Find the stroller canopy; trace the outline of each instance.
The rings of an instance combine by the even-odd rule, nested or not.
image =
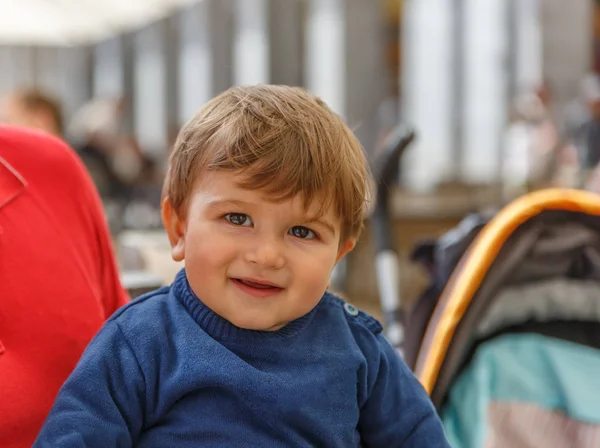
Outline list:
[[[439,410],[442,406],[451,386],[472,357],[480,344],[506,332],[537,333],[597,348],[600,343],[598,336],[600,327],[600,196],[583,191],[562,189],[549,189],[532,193],[516,200],[503,209],[483,227],[458,263],[444,289],[430,318],[418,351],[415,373]]]

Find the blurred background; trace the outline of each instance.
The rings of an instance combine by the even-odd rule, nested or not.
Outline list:
[[[600,83],[595,73],[600,69],[600,2],[592,0],[315,0],[2,0],[0,8],[0,121],[46,129],[65,138],[84,160],[102,196],[123,272],[129,282],[146,282],[140,272],[152,275],[156,282],[169,283],[180,266],[170,261],[168,242],[161,228],[159,212],[160,192],[168,156],[180,126],[208,99],[234,84],[276,83],[303,86],[327,101],[352,126],[368,153],[374,154],[395,126],[401,123],[415,130],[416,138],[400,159],[397,180],[391,191],[389,215],[400,260],[400,283],[403,300],[409,302],[421,292],[426,282],[422,269],[410,261],[411,249],[420,241],[442,235],[470,212],[497,206],[525,192],[553,184],[599,190],[596,169],[600,156]],[[334,287],[362,307],[378,315],[378,290],[371,233],[367,230],[357,249],[347,258]]]

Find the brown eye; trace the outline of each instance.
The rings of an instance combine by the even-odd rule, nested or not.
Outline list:
[[[289,233],[293,236],[302,239],[310,239],[315,238],[315,235],[313,231],[305,227],[301,226],[296,226],[292,228],[291,228]]]
[[[241,213],[230,213],[226,215],[225,214],[225,219],[232,224],[238,226],[251,226],[252,224],[250,217],[248,215]]]

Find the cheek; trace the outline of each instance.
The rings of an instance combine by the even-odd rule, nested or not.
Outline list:
[[[205,273],[207,277],[211,275],[207,271],[213,269],[225,267],[233,260],[237,257],[238,251],[235,243],[235,239],[228,235],[206,226],[194,229],[190,229],[186,235],[185,246],[185,254],[186,266],[197,268]]]
[[[296,257],[293,262],[295,276],[299,281],[303,285],[307,288],[316,288],[320,289],[326,287],[329,282],[330,276],[335,264],[337,252],[334,250],[324,250],[313,254],[309,258],[305,255]]]

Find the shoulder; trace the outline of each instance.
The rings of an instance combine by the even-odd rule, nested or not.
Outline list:
[[[15,127],[3,126],[0,125],[0,150],[2,155],[7,157],[30,162],[37,165],[41,162],[70,166],[78,170],[77,156],[67,143],[59,138],[44,132],[35,130]]]
[[[171,316],[176,312],[170,300],[170,287],[163,287],[154,291],[145,294],[135,299],[118,309],[107,321],[105,326],[114,326],[118,327],[125,338],[133,345],[137,345],[134,341],[140,340],[140,335],[144,335],[143,340],[148,341],[153,340],[154,336],[159,337],[163,333],[164,323],[172,318]]]
[[[353,333],[359,333],[366,332],[374,336],[379,335],[383,330],[381,323],[375,318],[357,307],[332,293],[326,292],[323,298],[323,306],[328,309],[334,315],[339,318],[343,318],[352,332]]]
[[[369,396],[381,365],[387,359],[397,359],[397,354],[388,342],[383,332],[383,327],[377,319],[337,296],[328,293],[324,296],[323,303],[328,312],[329,322],[342,321],[347,330],[348,339],[339,334],[340,324],[336,329],[336,335],[340,340],[348,341],[353,348],[353,352],[358,355],[360,366],[358,370],[359,374],[359,397],[362,403]]]
[[[75,152],[66,142],[54,136],[40,131],[0,125],[0,156],[22,175],[28,183],[43,183],[54,184],[56,179],[62,180],[59,184],[71,189],[71,192],[80,190],[89,186],[88,178],[85,168]]]
[[[170,286],[166,286],[153,291],[149,292],[138,297],[118,309],[107,321],[117,323],[120,327],[130,328],[138,323],[155,322],[157,318],[165,317],[165,313],[169,314],[173,312],[169,299],[171,290]]]
[[[185,334],[198,326],[176,296],[172,285],[160,288],[136,298],[120,308],[108,319],[107,323],[115,323],[122,331],[125,336],[134,340],[154,341],[163,340],[167,333],[171,336]]]

